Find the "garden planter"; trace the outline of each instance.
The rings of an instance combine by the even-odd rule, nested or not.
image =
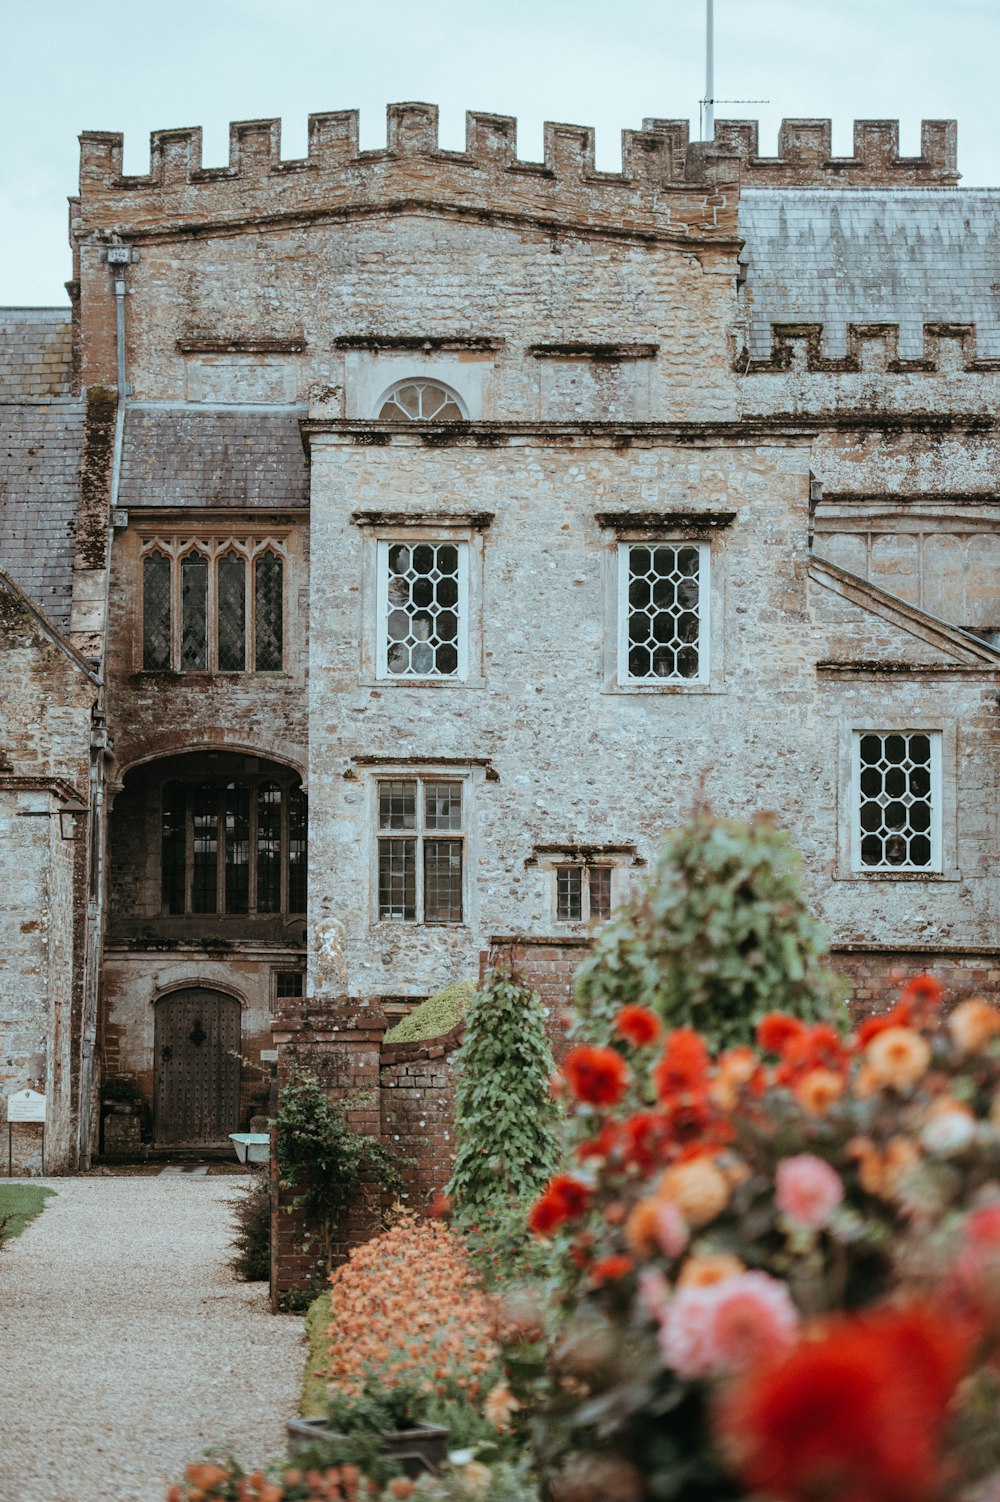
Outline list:
[[[408,1478],[416,1479],[423,1474],[439,1475],[446,1456],[450,1430],[444,1427],[433,1425],[422,1425],[411,1429],[383,1432],[380,1446],[382,1453],[398,1462]],[[286,1423],[289,1456],[293,1459],[311,1446],[321,1446],[328,1441],[347,1437],[331,1430],[328,1420],[322,1418],[293,1419]]]

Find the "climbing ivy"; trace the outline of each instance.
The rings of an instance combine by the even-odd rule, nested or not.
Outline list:
[[[548,1084],[555,1067],[545,1025],[545,1016],[538,994],[504,970],[489,970],[482,989],[472,998],[466,1016],[465,1037],[455,1057],[456,1083],[456,1162],[447,1192],[459,1212],[496,1208],[536,1193],[548,1179],[557,1163],[557,1108]]]
[[[825,930],[808,912],[798,876],[799,858],[770,816],[760,815],[748,824],[700,812],[669,838],[648,882],[603,929],[577,977],[577,1031],[584,1040],[608,1042],[616,1013],[626,1004],[641,1004],[657,1012],[668,1025],[697,1027],[717,1048],[751,1041],[756,1022],[767,1010],[780,1009],[805,1018],[835,1019],[845,986],[822,962],[828,951]]]
[[[325,1220],[345,1207],[363,1183],[374,1182],[391,1191],[401,1186],[400,1157],[375,1139],[352,1130],[340,1108],[328,1099],[315,1075],[294,1065],[280,1091],[277,1121],[277,1151],[282,1187],[302,1189],[296,1203],[317,1220]]]

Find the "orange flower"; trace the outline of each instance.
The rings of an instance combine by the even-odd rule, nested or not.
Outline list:
[[[774,1012],[766,1015],[757,1026],[756,1035],[759,1046],[766,1052],[779,1055],[783,1055],[789,1043],[802,1037],[806,1030],[802,1022],[788,1014]]]
[[[613,1049],[582,1045],[568,1052],[563,1065],[564,1075],[575,1098],[581,1102],[598,1106],[613,1106],[622,1098],[629,1080],[628,1068],[622,1056]]]
[[[677,1280],[677,1288],[688,1287],[708,1287],[726,1278],[736,1276],[746,1271],[745,1265],[735,1256],[728,1254],[707,1254],[699,1256],[691,1256],[685,1262],[679,1273]]]
[[[547,1235],[569,1220],[579,1219],[586,1213],[590,1203],[590,1190],[580,1181],[567,1174],[554,1176],[541,1198],[534,1205],[528,1218],[528,1228],[535,1234]]]
[[[912,1006],[916,1013],[926,1018],[938,1007],[942,996],[942,989],[938,981],[930,974],[922,973],[909,979],[903,986],[900,993],[900,1003]]]
[[[947,1019],[947,1026],[956,1045],[965,1052],[978,1052],[990,1038],[1000,1031],[1000,1011],[977,997],[960,1004]]]
[[[505,1383],[498,1383],[487,1394],[483,1404],[483,1414],[487,1421],[500,1431],[509,1428],[514,1413],[522,1406]]]
[[[598,1283],[611,1282],[616,1281],[628,1275],[634,1269],[634,1262],[631,1256],[623,1254],[611,1254],[595,1262],[590,1269],[590,1273],[593,1280]]]
[[[845,1081],[841,1073],[824,1068],[814,1068],[793,1085],[793,1092],[800,1106],[808,1115],[823,1118],[844,1093]]]
[[[207,1491],[230,1479],[230,1473],[228,1469],[214,1463],[204,1462],[196,1462],[188,1465],[185,1470],[185,1479],[191,1486]]]
[[[624,1234],[626,1243],[635,1256],[642,1257],[654,1256],[659,1247],[657,1230],[659,1205],[656,1200],[649,1198],[639,1200],[632,1208],[625,1223]]]
[[[657,1198],[670,1200],[675,1203],[689,1223],[694,1226],[705,1225],[719,1214],[729,1202],[730,1186],[722,1172],[712,1160],[703,1155],[677,1164],[665,1171],[656,1189]]]
[[[878,1082],[899,1091],[908,1090],[924,1076],[930,1063],[931,1049],[927,1040],[911,1028],[896,1026],[879,1033],[867,1046],[865,1059]]]
[[[654,1069],[654,1079],[658,1095],[661,1100],[677,1094],[701,1092],[707,1086],[709,1073],[709,1057],[707,1047],[701,1035],[689,1028],[677,1028],[668,1033],[661,1057]]]

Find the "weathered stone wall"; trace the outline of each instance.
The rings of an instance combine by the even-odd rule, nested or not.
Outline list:
[[[74,798],[87,805],[91,711],[97,692],[82,663],[60,647],[53,629],[46,626],[15,589],[0,579],[0,647],[5,673],[5,716],[0,738],[0,977],[0,1130],[6,1139],[6,1098],[27,1087],[47,1095],[45,1165],[48,1172],[61,1173],[77,1168],[82,1114],[86,1123],[90,1110],[80,1099],[81,1023],[89,847],[86,815],[81,816],[76,839],[63,839],[58,810]],[[36,1127],[14,1127],[14,1173],[41,1171],[41,1133]],[[0,1157],[0,1174],[7,1171],[6,1149]]]

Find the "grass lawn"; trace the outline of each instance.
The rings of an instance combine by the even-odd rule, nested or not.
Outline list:
[[[309,1344],[309,1350],[299,1411],[304,1417],[325,1416],[327,1400],[327,1385],[325,1377],[317,1376],[316,1369],[324,1367],[328,1358],[329,1340],[326,1332],[331,1320],[331,1302],[332,1292],[328,1290],[318,1297],[310,1306],[305,1317],[306,1334]]]
[[[44,1187],[22,1184],[0,1184],[0,1245],[6,1240],[18,1236],[29,1222],[42,1212],[46,1200],[56,1192]]]

